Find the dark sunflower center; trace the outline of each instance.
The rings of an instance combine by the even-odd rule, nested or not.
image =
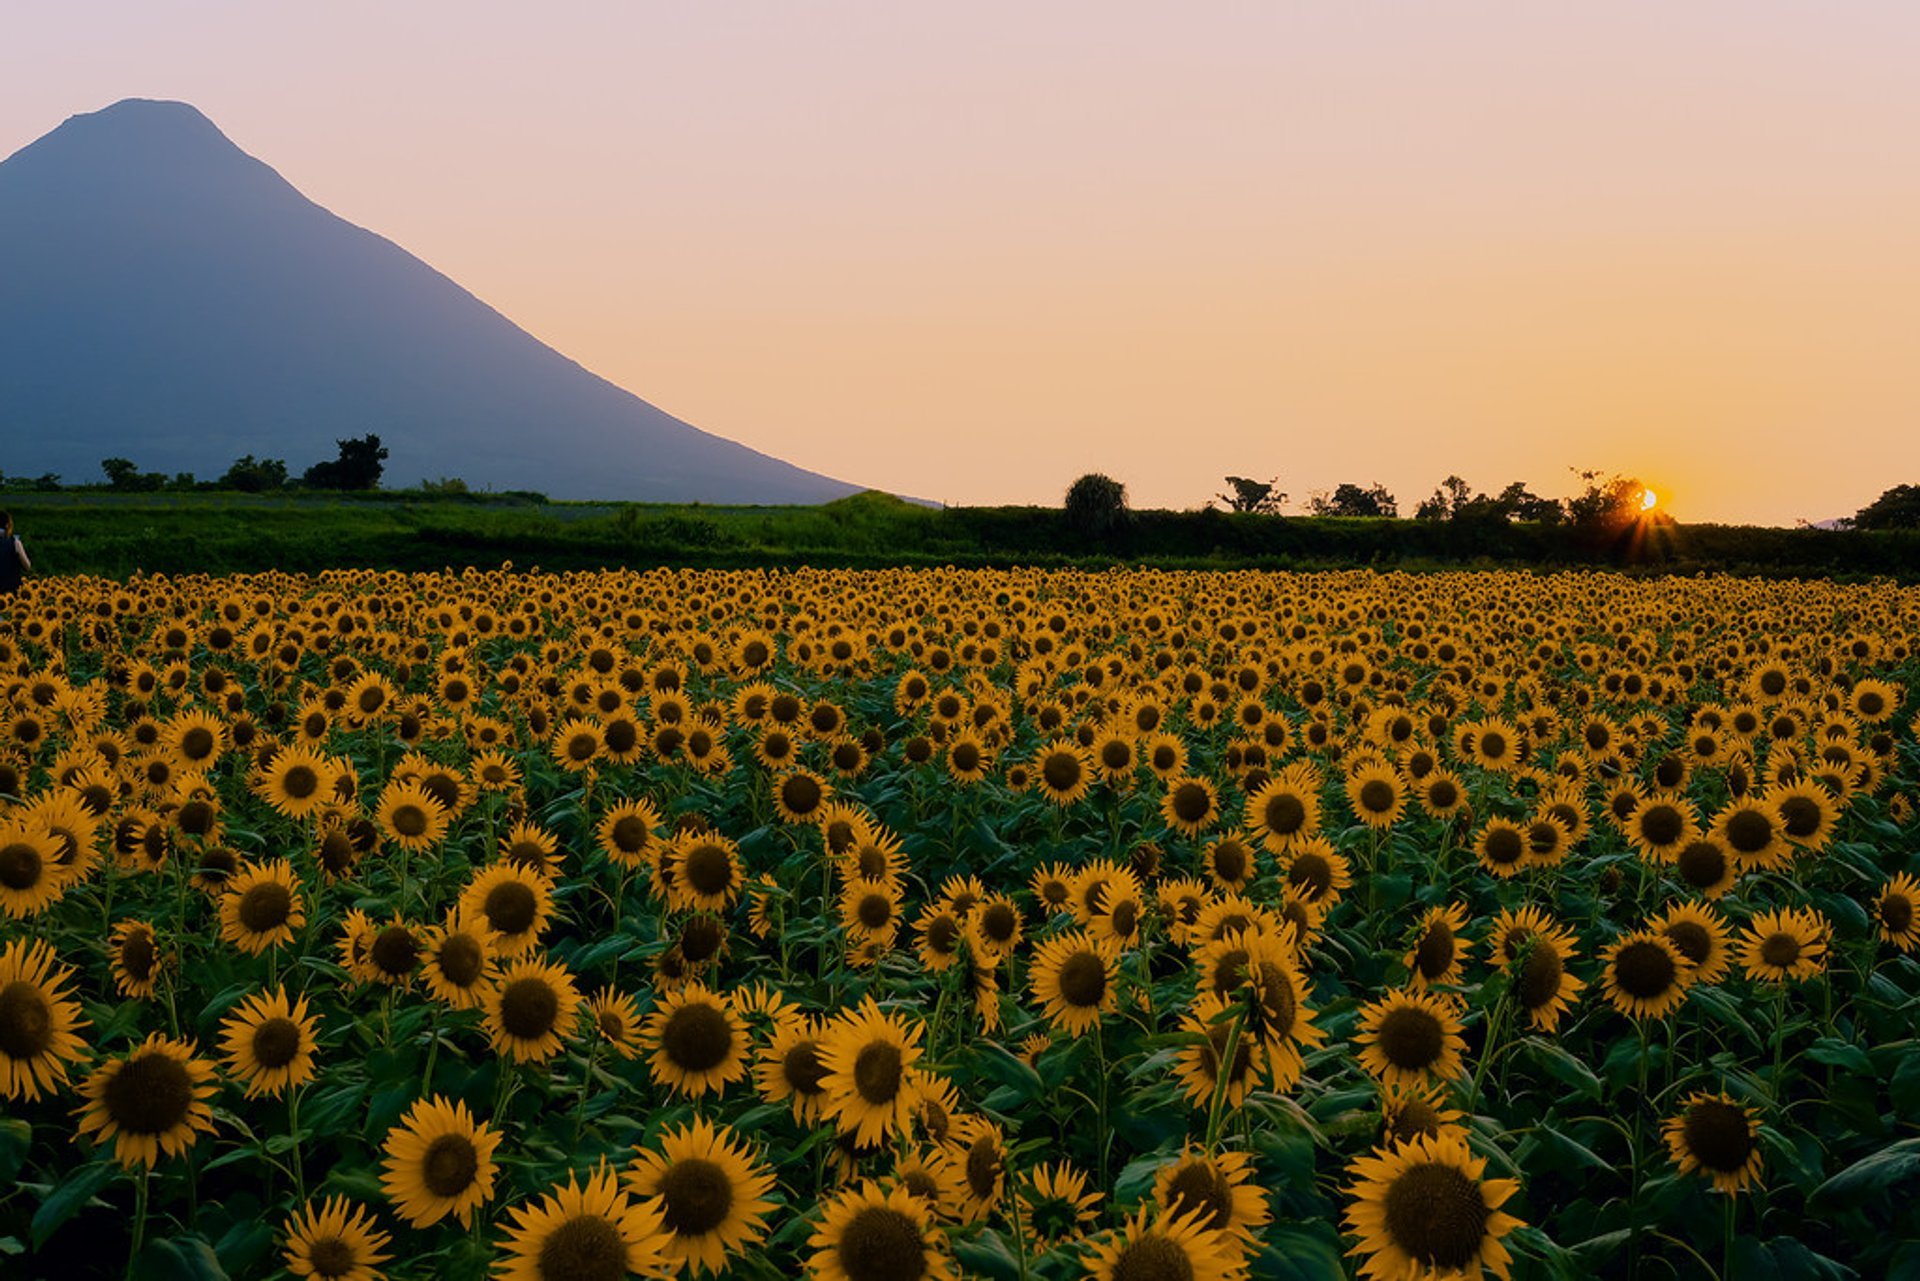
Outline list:
[[[384,973],[392,975],[403,975],[411,972],[418,961],[419,944],[412,931],[404,925],[393,925],[382,929],[376,935],[369,950],[369,956],[373,964]]]
[[[681,873],[694,890],[704,896],[711,897],[724,893],[731,884],[733,877],[733,863],[726,849],[714,842],[706,841],[694,845],[688,850],[681,863]]]
[[[1302,800],[1292,793],[1282,792],[1268,799],[1263,809],[1263,820],[1267,828],[1276,835],[1287,836],[1296,833],[1304,826],[1306,819],[1306,809]]]
[[[1783,827],[1788,836],[1803,839],[1813,835],[1819,830],[1822,820],[1822,812],[1816,801],[1804,795],[1793,795],[1786,798],[1778,805]]]
[[[1330,891],[1333,880],[1333,869],[1331,863],[1319,853],[1307,852],[1296,857],[1289,869],[1289,880],[1294,886],[1308,891],[1309,897],[1316,900]]]
[[[1196,1275],[1191,1257],[1181,1244],[1159,1232],[1149,1232],[1124,1248],[1114,1262],[1111,1275],[1114,1281],[1193,1281]]]
[[[504,861],[509,864],[522,869],[544,869],[546,865],[547,852],[537,841],[522,840],[511,843],[505,852]]]
[[[1683,1133],[1687,1149],[1702,1165],[1717,1172],[1733,1173],[1744,1168],[1752,1151],[1753,1140],[1743,1109],[1720,1100],[1701,1100],[1688,1108],[1683,1123]]]
[[[1415,950],[1415,965],[1423,977],[1430,981],[1436,981],[1449,970],[1453,963],[1455,954],[1455,937],[1448,923],[1443,920],[1434,920],[1424,934]]]
[[[889,861],[886,853],[881,847],[871,844],[861,844],[856,853],[857,864],[862,879],[873,880],[880,880],[886,877],[890,869]]]
[[[615,753],[622,754],[632,751],[639,742],[639,729],[632,721],[622,718],[609,722],[603,729],[604,740],[608,748]]]
[[[904,1077],[903,1062],[899,1047],[889,1042],[877,1041],[864,1046],[857,1054],[852,1073],[856,1090],[867,1103],[879,1105],[891,1103],[899,1093]]]
[[[963,772],[972,772],[978,766],[980,759],[979,749],[971,743],[960,743],[951,748],[950,757],[955,769]]]
[[[1290,1032],[1297,1016],[1298,1004],[1292,980],[1282,967],[1270,961],[1263,961],[1255,969],[1254,980],[1264,1032],[1270,1036],[1285,1036]]]
[[[1227,841],[1221,843],[1213,852],[1212,862],[1216,874],[1223,882],[1236,883],[1245,878],[1249,870],[1248,852],[1236,842]]]
[[[444,1134],[433,1140],[421,1159],[421,1178],[428,1191],[437,1197],[448,1198],[457,1197],[472,1185],[479,1169],[478,1154],[470,1138],[462,1134]]]
[[[783,1056],[781,1066],[783,1078],[794,1092],[808,1097],[820,1094],[827,1071],[819,1056],[817,1042],[809,1040],[799,1042],[788,1049]]]
[[[1111,926],[1115,934],[1122,938],[1130,938],[1134,932],[1138,922],[1139,906],[1133,899],[1123,901],[1115,906],[1109,917]]]
[[[308,1260],[313,1270],[313,1274],[328,1281],[350,1275],[359,1266],[356,1252],[350,1243],[337,1236],[328,1236],[312,1241],[308,1250]]]
[[[317,793],[320,781],[317,773],[309,766],[303,764],[294,766],[287,771],[282,780],[282,789],[292,799],[303,800]]]
[[[823,798],[820,786],[811,776],[804,774],[795,774],[790,776],[781,784],[781,795],[788,809],[797,814],[808,814],[817,808]]]
[[[627,1245],[618,1228],[608,1219],[597,1214],[576,1214],[568,1218],[549,1233],[539,1249],[537,1274],[545,1281],[623,1281],[629,1274]]]
[[[1516,987],[1523,1006],[1530,1010],[1540,1009],[1550,1003],[1560,992],[1564,969],[1558,950],[1542,939],[1536,941],[1522,966]]]
[[[689,961],[697,963],[706,961],[718,952],[725,938],[724,930],[720,921],[710,916],[696,916],[687,920],[682,927],[679,940],[682,953]]]
[[[538,898],[534,891],[524,883],[516,880],[504,880],[490,889],[483,903],[483,911],[493,929],[509,937],[525,933],[532,928],[537,914]]]
[[[1108,982],[1105,964],[1096,953],[1081,950],[1068,957],[1059,969],[1058,986],[1062,997],[1071,1005],[1082,1008],[1090,1008],[1100,1005],[1106,995]]]
[[[1711,952],[1711,937],[1707,930],[1697,922],[1689,920],[1679,920],[1667,925],[1663,932],[1689,962],[1695,965],[1703,964]]]
[[[699,1158],[684,1158],[673,1163],[659,1180],[658,1194],[662,1199],[662,1213],[668,1227],[680,1237],[697,1237],[712,1231],[727,1221],[734,1202],[734,1189],[726,1170],[713,1161]]]
[[[1677,859],[1677,867],[1682,878],[1693,886],[1702,888],[1718,884],[1725,877],[1727,869],[1725,854],[1718,845],[1710,841],[1700,840],[1692,842],[1683,849]]]
[[[560,1005],[559,995],[546,979],[534,975],[512,981],[500,994],[500,1023],[509,1036],[523,1040],[539,1039],[551,1032],[558,1017]]]
[[[1390,1063],[1403,1070],[1422,1071],[1429,1069],[1441,1058],[1445,1046],[1444,1029],[1436,1017],[1422,1007],[1402,1006],[1392,1010],[1382,1019],[1377,1032],[1377,1042]]]
[[[940,955],[951,954],[954,950],[959,931],[959,925],[952,915],[943,913],[932,921],[927,927],[925,935],[926,946],[931,951]]]
[[[1485,1237],[1489,1213],[1479,1186],[1454,1166],[1428,1162],[1411,1168],[1394,1178],[1384,1197],[1385,1222],[1389,1235],[1401,1250],[1418,1262],[1435,1268],[1461,1269],[1477,1257]]]
[[[1750,809],[1743,809],[1731,815],[1725,829],[1728,842],[1738,853],[1752,855],[1766,849],[1773,839],[1773,825],[1764,813]]]
[[[1485,846],[1489,861],[1498,865],[1508,865],[1519,861],[1526,852],[1526,846],[1519,832],[1509,827],[1499,827],[1487,832]]]
[[[980,918],[982,928],[987,937],[997,942],[1004,943],[1012,938],[1018,925],[1018,916],[1009,904],[997,900],[987,907]]]
[[[294,1061],[300,1048],[301,1036],[299,1026],[287,1017],[274,1017],[261,1023],[253,1030],[251,1048],[253,1056],[262,1068],[270,1070],[285,1067]]]
[[[1081,777],[1080,761],[1070,753],[1058,752],[1049,755],[1043,763],[1041,771],[1044,782],[1050,790],[1061,793],[1068,792],[1079,784]]]
[[[1196,1160],[1186,1165],[1173,1176],[1167,1191],[1168,1208],[1176,1217],[1198,1213],[1203,1226],[1218,1230],[1225,1230],[1231,1221],[1233,1210],[1233,1186],[1212,1161]]]
[[[391,819],[394,830],[403,838],[415,838],[426,832],[428,828],[428,818],[426,810],[419,805],[408,803],[399,806],[394,810]]]
[[[838,1262],[850,1281],[918,1281],[928,1270],[926,1246],[920,1227],[911,1217],[899,1210],[886,1206],[869,1205],[857,1211],[842,1230],[837,1247]]]
[[[157,957],[153,936],[143,931],[127,935],[120,944],[119,955],[121,966],[128,976],[136,981],[144,981],[153,973]]]
[[[292,902],[290,891],[278,881],[265,881],[251,887],[241,897],[237,913],[240,924],[250,933],[263,934],[283,926],[289,918]]]
[[[999,1148],[991,1134],[977,1138],[970,1147],[964,1165],[965,1175],[969,1188],[977,1199],[986,1200],[994,1194],[999,1182],[1002,1162]]]
[[[103,1100],[108,1115],[120,1129],[136,1135],[161,1135],[187,1120],[193,1101],[192,1080],[184,1064],[163,1052],[138,1053],[121,1068],[106,1085]]]
[[[200,727],[194,727],[186,732],[181,741],[182,754],[191,760],[202,760],[213,752],[215,739],[209,731]]]
[[[1400,1142],[1422,1135],[1436,1134],[1440,1126],[1440,1116],[1427,1100],[1418,1096],[1409,1096],[1394,1113],[1388,1127],[1391,1137]]]
[[[1801,943],[1789,933],[1777,932],[1770,935],[1762,942],[1760,950],[1761,959],[1770,967],[1782,969],[1792,966],[1801,956]]]
[[[1361,807],[1369,813],[1384,814],[1392,810],[1396,797],[1394,789],[1387,781],[1372,778],[1362,785],[1359,796]]]
[[[1656,998],[1668,992],[1677,978],[1677,968],[1670,952],[1652,941],[1642,940],[1628,944],[1616,955],[1614,967],[1617,985],[1630,996],[1644,1000]]]
[[[27,842],[14,842],[0,849],[0,885],[15,891],[26,891],[40,882],[44,862],[38,850]]]
[[[661,1044],[671,1061],[684,1072],[709,1072],[725,1062],[734,1047],[734,1034],[724,1011],[704,1001],[695,1001],[681,1006],[670,1015],[662,1029]]]
[[[1110,740],[1101,747],[1102,763],[1106,768],[1116,770],[1124,769],[1131,763],[1132,753],[1130,746],[1122,740]]]
[[[484,953],[479,943],[468,934],[456,934],[447,938],[439,949],[437,963],[442,976],[451,984],[460,988],[467,988],[479,980],[484,968]]]
[[[1642,836],[1650,845],[1659,846],[1669,845],[1680,838],[1684,830],[1685,818],[1678,808],[1661,802],[1642,809],[1639,819],[1639,825]]]
[[[1171,802],[1172,811],[1180,821],[1190,824],[1198,823],[1206,817],[1211,809],[1211,800],[1205,788],[1196,783],[1185,783],[1174,789]]]
[[[18,979],[0,990],[0,1052],[15,1060],[33,1059],[43,1053],[51,1046],[53,1038],[53,1007],[35,984]]]
[[[1882,922],[1887,931],[1896,934],[1905,933],[1912,925],[1914,918],[1914,906],[1912,900],[1900,893],[1889,893],[1882,900],[1879,911]]]
[[[871,931],[876,931],[885,927],[893,919],[893,905],[891,899],[883,893],[873,892],[863,895],[857,906],[856,912],[857,918],[862,926]]]
[[[611,838],[613,845],[624,853],[633,854],[645,848],[650,835],[648,828],[638,817],[626,816],[616,820],[611,830]]]

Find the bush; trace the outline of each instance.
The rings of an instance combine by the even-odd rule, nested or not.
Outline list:
[[[1112,478],[1100,473],[1089,473],[1076,480],[1067,492],[1065,499],[1065,515],[1069,527],[1084,538],[1097,543],[1104,542],[1120,532],[1127,524],[1129,513],[1125,486]]]

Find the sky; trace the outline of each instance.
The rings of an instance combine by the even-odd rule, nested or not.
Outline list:
[[[1920,5],[1906,0],[1507,2],[930,2],[524,3],[101,1],[0,8],[0,155],[125,96],[184,99],[320,204],[399,243],[579,363],[707,430],[852,482],[950,503],[1057,503],[1075,476],[1097,469],[1124,482],[1134,507],[1196,508],[1237,475],[1277,481],[1297,501],[1343,482],[1386,484],[1407,513],[1450,472],[1491,491],[1517,479],[1550,496],[1572,492],[1574,467],[1640,476],[1679,519],[1787,524],[1850,514],[1891,485],[1920,479]]]

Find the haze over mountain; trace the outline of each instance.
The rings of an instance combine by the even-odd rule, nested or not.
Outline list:
[[[0,464],[10,476],[59,472],[70,484],[100,481],[100,459],[120,455],[147,471],[217,477],[241,454],[285,459],[293,473],[336,454],[335,439],[378,433],[390,451],[385,480],[398,486],[448,475],[477,488],[542,490],[554,497],[811,504],[858,489],[694,428],[567,359],[398,246],[329,212],[229,141],[203,114],[185,103],[130,99],[66,122],[0,164]]]

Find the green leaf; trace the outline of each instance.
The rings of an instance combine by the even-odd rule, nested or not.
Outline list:
[[[110,1161],[100,1160],[81,1167],[48,1195],[34,1214],[29,1228],[36,1251],[63,1225],[88,1203],[120,1173],[119,1167]]]
[[[954,1245],[955,1256],[965,1267],[965,1274],[971,1276],[980,1275],[1001,1278],[1018,1278],[1021,1271],[1019,1263],[997,1232],[990,1229],[971,1239],[957,1240]]]
[[[1345,1281],[1346,1275],[1338,1240],[1329,1225],[1286,1224],[1260,1232],[1263,1251],[1256,1273],[1292,1281]]]
[[[1854,1163],[1825,1181],[1815,1189],[1810,1199],[1814,1201],[1849,1200],[1855,1201],[1884,1197],[1896,1183],[1920,1171],[1920,1138],[1911,1138],[1896,1142]]]
[[[226,1281],[228,1276],[210,1245],[198,1236],[153,1239],[144,1247],[134,1263],[133,1274],[145,1281]]]
[[[1862,1074],[1870,1078],[1875,1074],[1872,1062],[1865,1050],[1854,1044],[1832,1037],[1823,1037],[1813,1042],[1806,1052],[1808,1057],[1819,1063],[1846,1069],[1851,1072]]]
[[[1527,1055],[1542,1067],[1554,1079],[1584,1097],[1598,1099],[1603,1091],[1602,1082],[1587,1065],[1557,1043],[1539,1038],[1528,1038],[1524,1043]]]

